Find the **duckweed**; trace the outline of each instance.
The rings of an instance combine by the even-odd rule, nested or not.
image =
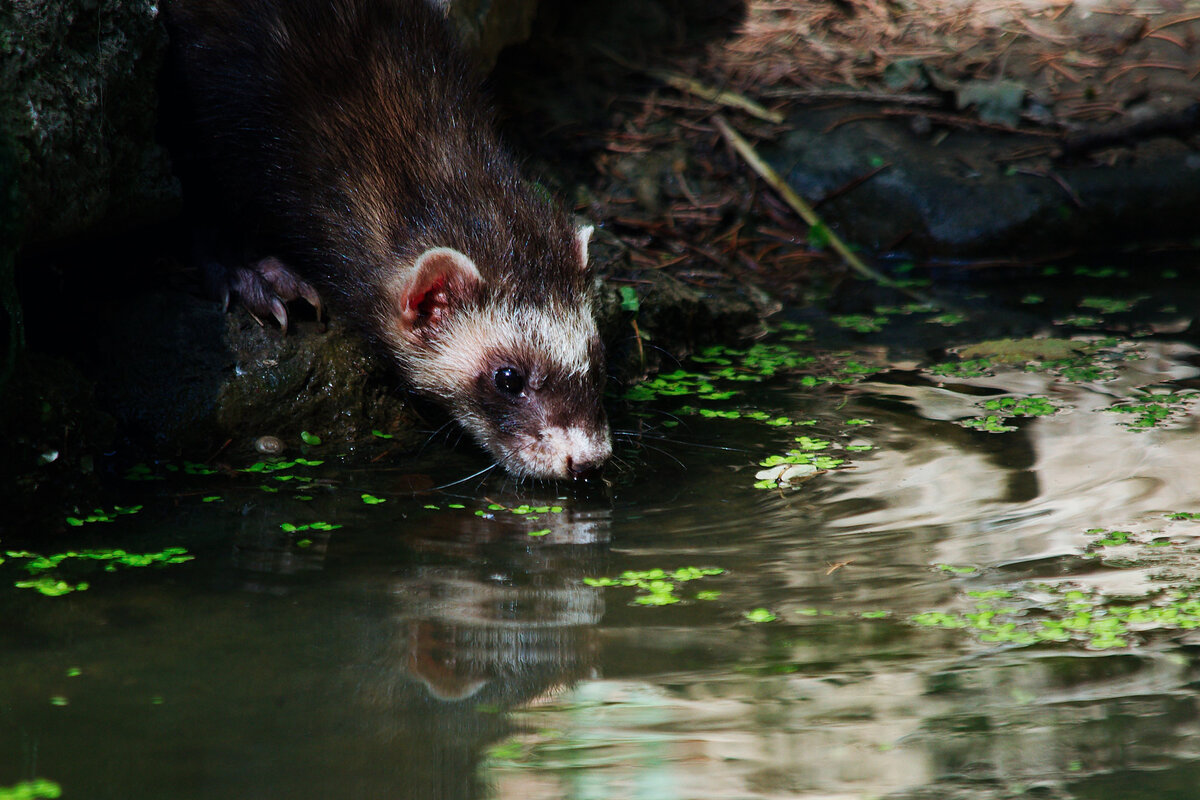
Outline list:
[[[1109,530],[1102,528],[1094,528],[1086,531],[1088,535],[1101,537],[1094,540],[1091,544],[1092,546],[1109,547],[1129,544],[1131,535],[1131,531],[1115,530]]]
[[[291,460],[263,461],[257,462],[239,471],[249,473],[269,473],[288,470],[296,466],[316,467],[324,463],[323,459],[296,458]]]
[[[1017,430],[1015,426],[1007,425],[1003,423],[1002,418],[995,415],[988,415],[988,416],[962,420],[958,423],[964,427],[991,433],[1002,433]]]
[[[86,591],[90,585],[86,582],[80,582],[73,584],[47,576],[40,576],[31,580],[19,581],[14,583],[15,588],[26,588],[33,589],[45,596],[54,597],[65,595],[75,591]]]
[[[1055,413],[1060,409],[1050,399],[1039,396],[1029,396],[1020,398],[1006,397],[986,401],[983,406],[988,410],[995,411],[1014,416],[1047,416]]]
[[[317,521],[310,523],[297,525],[289,522],[280,523],[279,527],[283,531],[289,533],[295,533],[310,530],[327,531],[332,531],[344,527],[340,524],[334,524],[322,521]]]
[[[1076,642],[1097,650],[1129,647],[1132,632],[1159,629],[1191,629],[1200,627],[1200,599],[1188,593],[1176,593],[1153,600],[1148,598],[1131,605],[1119,604],[1095,592],[1054,587],[1032,587],[1041,595],[1050,595],[1050,601],[1025,599],[1019,607],[997,608],[990,598],[977,602],[974,611],[957,613],[927,612],[910,617],[910,622],[916,625],[949,629],[967,629],[985,643],[1000,643],[1024,646],[1045,642]]]
[[[53,800],[62,796],[62,790],[59,784],[50,780],[38,778],[33,780],[23,781],[12,786],[6,786],[0,787],[0,800]]]
[[[720,568],[682,567],[670,572],[662,569],[654,569],[642,571],[628,570],[613,578],[584,578],[584,583],[589,586],[598,587],[635,587],[638,591],[633,602],[638,605],[662,606],[677,603],[683,600],[676,593],[676,584],[697,580],[710,576],[723,574],[724,570]],[[710,595],[702,599],[714,599],[715,595]]]
[[[948,312],[928,318],[925,322],[931,324],[936,324],[948,327],[959,325],[965,322],[967,318],[965,314],[954,312]]]
[[[958,378],[970,378],[979,377],[990,374],[992,364],[990,360],[985,358],[971,359],[955,362],[945,362],[931,365],[928,370],[933,374],[941,377]]]
[[[1137,431],[1153,429],[1183,413],[1196,397],[1195,393],[1162,393],[1150,395],[1147,399],[1120,402],[1105,409],[1108,412],[1129,415],[1129,420],[1121,423],[1124,427]]]
[[[64,519],[69,526],[78,527],[89,523],[102,522],[111,522],[123,515],[129,515],[137,513],[143,509],[143,504],[133,506],[114,506],[111,512],[107,512],[102,508],[97,508],[89,515],[80,517],[74,516],[69,516]]]
[[[870,316],[862,314],[852,314],[850,315],[839,315],[831,317],[831,321],[839,327],[861,333],[878,333],[888,321],[887,316]]]
[[[690,396],[707,401],[728,399],[736,394],[733,389],[718,389],[718,383],[761,382],[779,375],[813,365],[816,361],[814,356],[801,354],[788,344],[760,342],[745,348],[736,348],[720,345],[707,347],[692,357],[692,363],[709,369],[704,372],[681,369],[659,375],[630,388],[624,394],[625,399],[637,402],[652,400],[659,397]],[[787,341],[802,341],[808,338],[807,327],[797,325],[781,328],[790,331]]]
[[[14,582],[16,588],[32,589],[46,596],[59,596],[88,589],[89,585],[85,580],[73,583],[50,574],[64,562],[70,560],[104,562],[104,571],[115,572],[118,566],[131,567],[142,567],[182,563],[194,559],[183,547],[168,547],[157,553],[132,553],[119,549],[98,549],[66,552],[45,556],[28,551],[6,551],[8,558],[25,560],[24,570],[31,575],[30,579]]]
[[[1083,314],[1076,314],[1055,321],[1056,325],[1090,328],[1103,326],[1103,322],[1102,318]]]
[[[546,505],[532,506],[525,504],[515,507],[508,507],[498,503],[491,503],[484,509],[474,511],[476,516],[491,516],[490,512],[504,511],[519,516],[526,516],[533,521],[539,517],[528,515],[537,515],[549,513],[554,514],[563,513],[564,507],[557,505]],[[462,504],[450,507],[463,508]]]
[[[1072,273],[1077,276],[1098,279],[1123,278],[1128,278],[1129,274],[1128,270],[1111,266],[1097,267],[1093,267],[1086,265],[1078,265],[1073,268]]]
[[[142,567],[157,564],[173,564],[186,562],[195,559],[183,547],[168,547],[156,553],[130,553],[122,549],[98,549],[67,552],[46,556],[27,551],[7,551],[6,556],[16,559],[28,559],[23,569],[32,574],[37,574],[55,569],[63,562],[70,559],[89,560],[108,562],[105,566],[106,571],[115,571],[117,566]]]
[[[1136,298],[1121,299],[1106,297],[1083,297],[1078,304],[1080,308],[1094,309],[1103,314],[1126,312],[1131,309],[1144,298]]]

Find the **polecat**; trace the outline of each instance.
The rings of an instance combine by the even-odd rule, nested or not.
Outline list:
[[[284,302],[301,296],[319,307],[318,294],[389,355],[414,389],[441,402],[507,470],[518,476],[572,478],[594,476],[611,454],[608,424],[601,403],[605,359],[593,313],[587,253],[591,227],[573,228],[564,211],[531,189],[499,143],[471,72],[444,19],[424,0],[175,0],[164,10],[180,95],[164,98],[183,108],[181,172],[189,199],[207,225],[239,233],[238,246],[217,269],[226,298],[232,292],[256,315],[275,316],[286,329]]]

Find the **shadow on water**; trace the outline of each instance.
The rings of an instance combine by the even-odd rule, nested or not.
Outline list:
[[[1187,287],[1107,284],[1099,289],[972,284],[946,302],[962,311],[867,306],[793,316],[759,344],[717,349],[631,393],[620,428],[644,433],[624,440],[610,494],[579,496],[491,477],[417,495],[413,486],[439,486],[480,468],[472,455],[428,451],[418,460],[372,463],[311,449],[303,458],[251,464],[132,465],[114,490],[112,506],[69,525],[60,560],[41,560],[6,538],[0,666],[0,788],[41,777],[62,786],[64,798],[589,797],[1191,798],[1200,783],[1196,574],[1200,511],[1194,399],[1200,353],[1188,342]],[[1034,354],[948,352],[1001,334],[1044,336]],[[148,558],[168,545],[186,548],[188,561]],[[104,547],[146,556],[122,562]]]

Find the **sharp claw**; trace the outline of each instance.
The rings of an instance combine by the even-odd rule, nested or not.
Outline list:
[[[279,324],[281,329],[282,334],[286,335],[288,328],[288,317],[286,309],[282,302],[277,298],[272,298],[270,306],[272,314]]]
[[[222,312],[225,313],[229,312],[230,292],[228,286],[223,286],[221,290],[221,302]]]
[[[306,284],[301,284],[299,290],[302,296],[315,310],[317,321],[321,320],[323,311],[320,297],[316,291],[310,286]]]

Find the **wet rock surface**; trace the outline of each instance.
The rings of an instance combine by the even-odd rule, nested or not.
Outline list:
[[[215,450],[230,440],[238,447],[250,446],[255,436],[270,434],[297,441],[302,431],[345,443],[370,437],[372,430],[392,432],[407,418],[404,393],[392,380],[385,366],[368,354],[360,340],[335,320],[327,326],[314,321],[299,321],[286,337],[273,325],[262,325],[241,308],[223,313],[218,304],[183,293],[162,293],[140,295],[110,318],[98,350],[96,377],[99,397],[134,439],[164,452],[194,456]]]

